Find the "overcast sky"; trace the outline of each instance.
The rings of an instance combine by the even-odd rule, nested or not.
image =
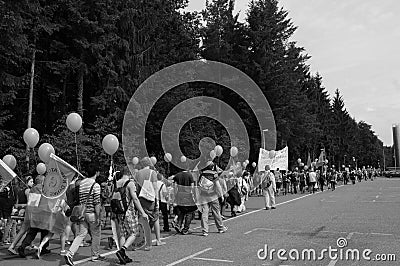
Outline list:
[[[400,17],[400,0],[386,0],[382,1],[372,0],[280,0],[280,6],[289,11],[289,16],[298,28],[293,37],[298,44],[306,49],[307,53],[313,57],[308,62],[313,73],[319,72],[323,79],[323,84],[332,96],[337,87],[344,97],[346,107],[352,117],[358,121],[362,120],[372,125],[373,129],[385,145],[393,145],[391,126],[400,123]],[[240,12],[240,19],[244,19],[249,0],[236,0],[235,12]],[[205,5],[205,0],[189,0],[189,10],[202,10]]]

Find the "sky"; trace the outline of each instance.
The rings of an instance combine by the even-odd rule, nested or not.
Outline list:
[[[297,41],[297,46],[304,47],[306,52],[312,57],[308,62],[312,73],[319,73],[322,77],[324,86],[332,97],[335,90],[339,89],[344,99],[346,108],[352,117],[359,121],[364,121],[371,125],[374,132],[385,145],[389,146],[393,145],[392,132],[392,124],[400,124],[400,18],[396,16],[400,13],[400,0],[386,0],[382,1],[370,0],[280,0],[279,5],[289,12],[288,16],[298,28],[292,37],[292,41]],[[244,20],[249,0],[236,0],[235,7],[235,13],[240,12],[239,19]],[[189,0],[188,11],[201,10],[205,7],[205,0]]]

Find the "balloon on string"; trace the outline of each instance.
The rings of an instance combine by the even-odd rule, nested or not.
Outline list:
[[[182,163],[186,162],[187,158],[186,157],[182,155],[180,159],[180,160]]]
[[[40,175],[44,175],[47,169],[46,170],[46,165],[43,163],[39,163],[36,168],[37,173]]]
[[[213,161],[216,156],[216,152],[213,150],[210,151],[210,156]]]
[[[119,146],[119,142],[117,137],[111,134],[109,134],[105,136],[102,141],[102,146],[104,150],[108,155],[112,155],[118,150]]]
[[[55,152],[54,148],[51,144],[47,143],[42,143],[44,144],[41,144],[38,150],[39,157],[44,163],[48,163],[50,160],[50,155],[51,153],[55,154]]]
[[[269,158],[272,159],[275,157],[276,152],[274,150],[270,150],[272,151],[269,151]]]
[[[299,157],[297,160],[298,165],[299,164],[301,163],[301,159]]]
[[[3,158],[3,162],[12,170],[14,170],[16,166],[17,162],[14,156],[12,155],[5,155]]]
[[[249,163],[249,160],[245,160],[246,165],[250,164]]]
[[[166,153],[164,156],[164,160],[167,162],[171,162],[172,160],[172,155],[170,153]]]
[[[134,157],[132,160],[132,162],[135,166],[136,165],[140,162],[139,161],[138,157]]]
[[[230,153],[231,157],[233,157],[237,156],[238,152],[238,148],[234,146],[232,148],[231,146]]]
[[[27,129],[26,129],[23,135],[24,142],[31,148],[34,148],[37,144],[39,141],[39,134],[37,130],[33,128],[29,128]]]
[[[243,162],[242,164],[243,168],[246,168],[247,166],[246,162]]]
[[[67,116],[66,123],[69,130],[75,133],[79,131],[82,125],[82,119],[80,115],[76,113],[72,113]]]
[[[222,146],[218,145],[214,148],[214,150],[217,157],[218,155],[218,157],[222,155],[223,151],[223,150]]]
[[[154,165],[152,166],[156,165],[157,161],[156,157],[152,156],[150,159],[152,164]]]
[[[252,166],[255,168],[257,164],[254,162],[253,161]]]

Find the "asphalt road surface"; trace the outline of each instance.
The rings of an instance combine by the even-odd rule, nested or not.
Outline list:
[[[236,217],[226,220],[225,223],[229,228],[225,234],[218,234],[215,224],[210,226],[210,234],[206,237],[201,236],[200,221],[196,219],[192,225],[193,234],[184,236],[173,233],[162,233],[166,245],[153,248],[149,251],[129,251],[128,255],[135,260],[130,265],[290,265],[323,265],[327,266],[356,265],[400,265],[400,179],[379,178],[374,181],[364,181],[355,185],[340,186],[334,191],[326,191],[313,194],[297,194],[277,197],[277,210],[264,210],[263,197],[251,197],[247,203],[248,208],[246,212]],[[30,256],[25,259],[7,256],[5,248],[0,249],[0,265],[30,265],[65,265],[64,259],[58,255],[60,251],[59,241],[55,238],[51,243],[52,254],[43,256],[41,260],[37,260]],[[74,258],[76,265],[119,265],[114,250],[106,250],[107,238],[110,234],[110,229],[102,233],[102,253],[107,256],[107,262],[88,262],[90,247],[81,247]],[[225,211],[229,218],[229,210]]]

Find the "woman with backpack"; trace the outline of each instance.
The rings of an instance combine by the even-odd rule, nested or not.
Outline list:
[[[126,255],[126,251],[134,242],[138,232],[139,220],[139,215],[148,220],[148,216],[143,208],[136,194],[136,185],[130,178],[130,171],[127,166],[123,170],[122,177],[118,180],[116,182],[111,202],[111,207],[113,214],[113,219],[116,225],[117,231],[119,235],[119,244],[120,248],[116,254],[121,264],[125,264],[133,261]]]

